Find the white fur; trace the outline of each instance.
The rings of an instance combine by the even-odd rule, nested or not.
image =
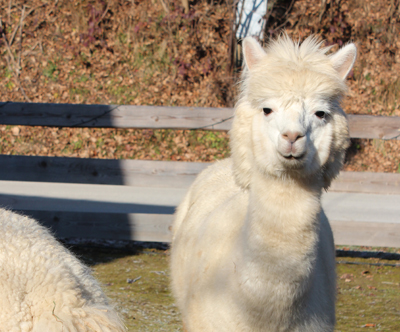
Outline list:
[[[97,281],[91,276],[90,269],[85,266],[58,242],[54,238],[47,230],[32,219],[0,208],[0,332],[125,332],[124,326],[102,291]]]
[[[282,36],[264,51],[254,39],[246,38],[243,43],[245,63],[241,96],[237,105],[231,135],[232,157],[209,167],[198,176],[177,211],[173,229],[171,260],[172,289],[182,314],[186,331],[219,331],[324,332],[333,331],[335,320],[335,268],[333,236],[328,221],[321,207],[321,192],[339,172],[349,140],[347,120],[338,103],[346,90],[344,79],[354,62],[356,53],[354,45],[350,44],[332,56],[327,56],[317,39],[310,37],[301,44],[295,43],[286,36]],[[262,108],[270,108],[273,112],[266,116]],[[325,112],[326,117],[322,119],[320,111]]]

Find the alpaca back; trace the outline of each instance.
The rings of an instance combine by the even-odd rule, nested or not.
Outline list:
[[[65,248],[55,240],[53,236],[33,219],[2,209],[0,213],[0,231],[2,235],[0,242],[0,259],[1,263],[0,272],[0,331],[94,331],[124,331],[123,325],[115,312],[110,305],[99,284],[92,276],[89,268],[85,266]]]

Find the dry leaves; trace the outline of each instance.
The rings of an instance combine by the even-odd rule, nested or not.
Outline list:
[[[78,2],[58,1],[44,3],[38,0],[28,2],[0,0],[2,29],[8,41],[14,40],[10,47],[15,59],[20,59],[20,67],[15,67],[9,55],[4,38],[0,38],[0,71],[1,101],[25,101],[22,89],[33,102],[124,104],[221,107],[232,106],[236,95],[235,77],[229,72],[229,59],[230,21],[233,13],[230,2],[218,2],[198,1],[190,3],[190,10],[186,13],[179,0],[164,2],[168,7],[167,12],[160,1],[85,1]],[[269,19],[268,36],[278,34],[279,29],[284,27],[293,38],[303,38],[312,33],[322,36],[329,45],[354,41],[358,46],[359,54],[354,70],[349,79],[349,98],[344,99],[344,109],[349,113],[400,116],[400,80],[398,74],[400,70],[399,8],[390,0],[325,1],[326,6],[321,6],[321,1],[298,0],[289,8],[290,3],[276,1]],[[204,161],[209,161],[226,156],[229,152],[226,133],[199,134],[203,141],[193,139],[197,134],[188,132],[150,131],[102,129],[65,129],[5,127],[0,131],[2,142],[1,153],[75,156],[95,158],[129,158]],[[345,166],[346,170],[361,171],[400,172],[400,141],[354,140]],[[20,24],[24,6],[27,14]],[[182,134],[182,142],[175,141]],[[18,70],[18,82],[14,71]]]
[[[53,2],[44,5],[38,0],[32,0],[26,7],[31,13],[23,22],[21,39],[11,45],[11,51],[17,53],[22,48],[20,79],[26,93],[33,102],[43,102],[163,105],[224,106],[233,102],[234,90],[232,86],[233,79],[229,73],[228,38],[230,32],[229,20],[232,15],[229,4],[212,5],[203,0],[192,6],[189,12],[185,13],[180,1],[168,1],[169,11],[165,11],[160,2],[140,1],[109,1]],[[1,100],[25,101],[19,87],[12,74],[13,68],[8,65],[9,56],[5,53],[5,40],[0,40],[1,51],[5,55],[0,58],[0,83],[7,88],[1,93]],[[11,39],[13,30],[18,27],[21,10],[25,2],[0,0],[0,7],[4,30],[7,39]]]
[[[353,274],[345,273],[347,274],[343,274],[340,278],[341,279],[345,281],[345,282],[349,282],[353,281],[354,277],[354,275]]]

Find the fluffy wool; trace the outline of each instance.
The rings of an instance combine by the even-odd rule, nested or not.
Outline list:
[[[173,227],[173,240],[171,254],[172,289],[181,312],[186,331],[219,331],[324,332],[333,331],[335,320],[335,268],[333,235],[327,219],[321,207],[321,192],[339,172],[349,140],[348,126],[345,115],[340,106],[340,101],[346,90],[345,79],[352,67],[356,56],[356,48],[352,43],[330,56],[317,39],[310,37],[300,44],[283,35],[264,50],[253,38],[246,38],[243,43],[245,64],[241,96],[237,104],[233,126],[230,132],[232,157],[216,163],[201,173],[193,184],[177,211]]]
[[[99,284],[92,276],[89,268],[85,266],[65,248],[55,240],[51,234],[34,220],[1,208],[0,213],[0,309],[0,332],[121,332],[125,331],[123,324],[103,293]]]

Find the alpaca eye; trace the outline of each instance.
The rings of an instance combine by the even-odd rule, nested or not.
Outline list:
[[[272,113],[273,112],[271,108],[263,108],[264,115],[268,115]]]
[[[315,112],[315,114],[318,118],[323,119],[326,117],[326,113],[323,111],[319,111]]]

